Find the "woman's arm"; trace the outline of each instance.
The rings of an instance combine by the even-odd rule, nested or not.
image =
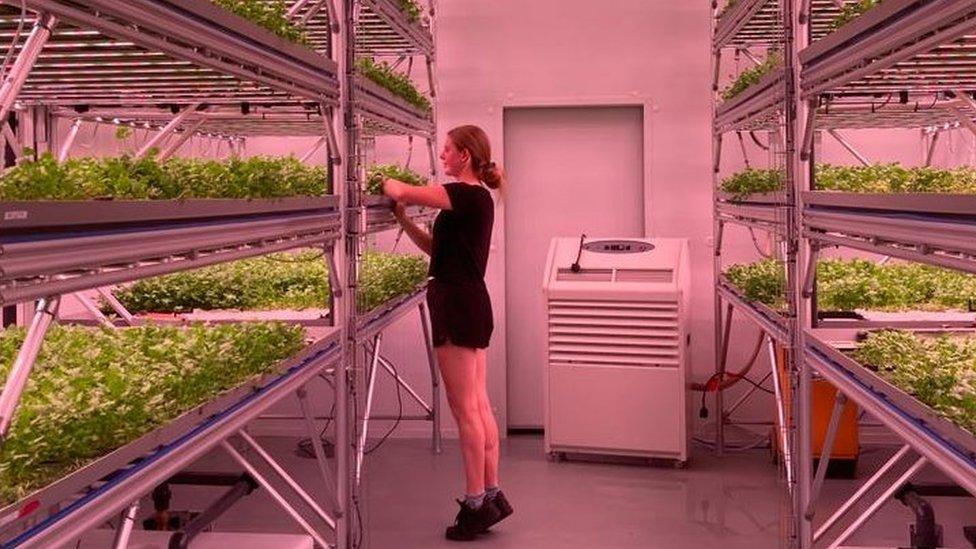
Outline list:
[[[445,210],[451,210],[451,203],[447,193],[443,186],[439,185],[412,186],[393,179],[385,179],[383,186],[384,194],[396,201],[408,205],[416,205],[427,206]]]
[[[432,246],[432,236],[425,230],[414,223],[405,214],[403,203],[397,203],[394,209],[394,214],[404,231],[420,250],[429,255],[431,254]]]

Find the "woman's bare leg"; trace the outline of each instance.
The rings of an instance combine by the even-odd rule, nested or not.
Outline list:
[[[488,395],[487,384],[487,362],[485,349],[477,349],[477,383],[479,399],[479,410],[484,432],[485,450],[484,483],[486,487],[497,487],[499,483],[498,475],[499,453],[499,430]]]
[[[447,344],[436,348],[438,362],[445,385],[449,405],[458,425],[466,482],[466,495],[479,495],[485,491],[485,431],[479,407],[480,402],[477,371],[478,367],[476,350]]]

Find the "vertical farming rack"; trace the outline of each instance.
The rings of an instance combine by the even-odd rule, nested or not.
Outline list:
[[[976,205],[971,195],[920,193],[883,194],[817,191],[815,139],[820,131],[833,137],[864,165],[871,164],[841,132],[848,129],[921,129],[928,138],[927,166],[931,164],[940,133],[957,127],[976,133],[976,49],[976,6],[965,0],[885,0],[841,26],[835,23],[842,8],[852,9],[851,2],[807,0],[738,0],[716,16],[713,50],[717,92],[723,52],[732,50],[753,58],[750,48],[779,48],[783,53],[782,69],[773,69],[733,98],[715,106],[714,118],[714,165],[716,190],[724,136],[735,133],[745,155],[744,132],[759,146],[756,131],[770,131],[770,145],[782,138],[782,193],[734,196],[715,190],[716,374],[720,380],[727,365],[731,311],[740,311],[786,351],[786,364],[777,394],[777,416],[792,506],[788,545],[801,547],[842,546],[885,504],[927,466],[940,470],[955,486],[947,491],[976,494],[976,438],[969,432],[845,353],[855,344],[856,330],[827,329],[813,316],[817,266],[825,248],[848,249],[975,274],[974,224]],[[852,402],[889,428],[904,445],[830,516],[817,504],[845,403]],[[730,223],[775,234],[786,274],[785,304],[778,310],[749,299],[722,272],[721,256],[724,231]],[[838,390],[820,455],[812,455],[810,403],[813,376],[827,381]],[[719,447],[721,451],[724,405],[718,383]]]

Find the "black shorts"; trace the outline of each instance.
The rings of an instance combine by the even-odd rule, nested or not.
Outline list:
[[[448,283],[431,280],[428,285],[427,298],[431,321],[433,345],[436,347],[451,343],[456,346],[481,349],[488,347],[493,330],[493,315],[490,298],[485,284],[481,281],[470,283]]]

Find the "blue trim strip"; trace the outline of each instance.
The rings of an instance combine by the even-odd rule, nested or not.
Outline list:
[[[2,547],[6,549],[20,546],[58,522],[74,513],[77,509],[86,505],[109,490],[137,473],[146,469],[179,447],[186,444],[214,424],[232,415],[261,395],[265,394],[294,376],[321,357],[339,348],[338,343],[334,343],[308,357],[260,389],[242,399],[227,409],[212,416],[180,438],[159,448],[136,464],[126,469],[121,470],[105,484],[87,494],[10,541],[3,543]]]

